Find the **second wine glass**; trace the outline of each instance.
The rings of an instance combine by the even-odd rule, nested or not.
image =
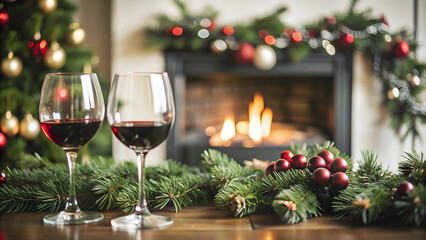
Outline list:
[[[115,74],[108,99],[107,114],[108,121],[116,138],[136,153],[138,166],[139,193],[140,191],[139,202],[132,215],[116,218],[111,221],[112,226],[119,229],[129,229],[160,228],[168,226],[172,224],[173,220],[168,217],[155,215],[151,214],[148,208],[143,186],[144,186],[144,168],[146,156],[149,151],[163,142],[167,137],[174,122],[174,104],[172,91],[167,73],[125,73],[121,74]]]

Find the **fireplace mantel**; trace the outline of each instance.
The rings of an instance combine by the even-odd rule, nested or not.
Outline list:
[[[347,154],[351,154],[351,114],[352,92],[352,56],[340,55],[331,56],[321,53],[317,53],[311,54],[299,62],[286,61],[283,56],[278,56],[278,60],[276,66],[270,70],[266,71],[260,70],[251,65],[247,66],[238,66],[229,55],[214,55],[207,52],[203,53],[185,52],[164,52],[165,68],[169,75],[173,90],[175,95],[176,115],[176,120],[174,128],[167,142],[167,157],[188,163],[185,156],[185,148],[184,143],[180,139],[183,133],[181,118],[180,113],[184,103],[183,98],[186,76],[200,76],[208,74],[232,74],[256,76],[276,76],[291,77],[295,76],[302,77],[329,77],[334,79],[334,105],[335,103],[334,125],[335,129],[333,139],[339,149]]]

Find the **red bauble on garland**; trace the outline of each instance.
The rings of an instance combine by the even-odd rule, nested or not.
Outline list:
[[[413,184],[409,182],[404,182],[400,184],[399,184],[397,188],[397,193],[399,196],[403,196],[407,195],[408,192],[410,192],[414,191],[414,187],[415,188]]]
[[[0,27],[1,27],[5,26],[9,19],[9,17],[8,13],[4,10],[2,10],[4,9],[0,10]]]
[[[283,150],[285,151],[281,152],[280,157],[280,159],[284,159],[288,161],[291,161],[289,160],[293,157],[293,153],[292,152],[288,150]]]
[[[315,156],[311,158],[308,163],[308,169],[312,172],[313,172],[318,168],[323,167],[321,168],[325,168],[327,167],[327,163],[326,162],[322,157],[318,156]]]
[[[331,184],[332,188],[336,189],[337,190],[342,190],[346,189],[349,184],[349,179],[347,175],[345,173],[341,172],[336,172],[338,173],[334,173],[331,178]]]
[[[346,172],[348,165],[345,159],[341,158],[337,158],[333,160],[330,165],[330,170],[332,173],[341,172]]]
[[[2,133],[0,131],[0,150],[6,146],[7,142],[6,136]]]
[[[327,165],[327,169],[330,169],[330,165],[334,158],[333,154],[329,151],[327,150],[323,150],[321,151],[316,155],[321,157],[326,161]]]
[[[35,40],[30,42],[29,41],[28,45],[31,50],[32,53],[34,57],[40,57],[44,56],[47,52],[48,48],[46,40]]]
[[[407,42],[401,40],[394,45],[393,49],[393,53],[395,57],[401,59],[405,59],[408,55],[410,51],[410,48]]]
[[[331,175],[330,171],[325,168],[321,168],[323,167],[319,168],[318,168],[313,172],[312,177],[312,178],[314,182],[317,186],[321,186],[323,187],[328,185],[330,181]]]
[[[239,49],[236,51],[234,56],[237,63],[242,65],[246,65],[250,63],[252,60],[254,56],[256,51],[252,44],[245,42],[247,43],[244,43],[240,44]]]
[[[274,169],[275,169],[275,172],[283,172],[281,171],[285,172],[288,171],[291,167],[291,166],[290,162],[284,159],[280,159],[276,161]]]
[[[267,167],[265,171],[265,175],[267,175],[272,174],[275,170],[275,162],[271,162],[273,163],[270,163]]]
[[[305,156],[301,154],[297,154],[293,156],[290,161],[292,169],[305,169],[307,165],[307,160]]]

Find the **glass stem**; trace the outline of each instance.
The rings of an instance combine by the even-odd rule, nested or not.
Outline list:
[[[145,195],[144,188],[144,177],[145,179],[144,172],[144,168],[147,151],[140,151],[142,152],[137,152],[138,170],[139,191],[140,192],[138,205],[135,208],[135,214],[143,218],[151,215],[150,211],[149,211]]]
[[[75,173],[74,175],[75,164],[77,156],[77,152],[69,151],[67,151],[66,154],[68,163],[70,179],[69,194],[65,208],[64,212],[72,212],[76,213],[80,212],[80,209],[77,203],[75,192]]]

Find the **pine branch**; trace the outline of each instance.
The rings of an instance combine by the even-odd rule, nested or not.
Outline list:
[[[205,179],[201,177],[195,175],[189,174],[185,174],[178,177],[173,176],[168,178],[163,177],[159,180],[149,179],[148,189],[150,192],[149,196],[152,196],[147,200],[152,202],[155,208],[161,209],[168,205],[173,205],[176,212],[185,206],[189,206],[198,196],[200,193],[199,188],[205,185]]]
[[[285,172],[275,172],[266,176],[261,179],[261,190],[263,193],[274,192],[284,189],[289,188],[294,185],[301,183],[309,184],[307,183],[311,181],[311,175],[312,175],[308,169],[303,170],[299,170],[291,169]]]
[[[403,173],[401,174],[406,177],[408,181],[412,182],[414,184],[423,183],[421,184],[426,184],[426,158],[425,158],[423,153],[422,152],[418,153],[414,148],[411,152],[407,152],[402,156],[405,160],[399,163],[398,166],[399,172]]]
[[[361,187],[349,187],[333,199],[333,211],[335,212],[337,217],[348,217],[350,220],[364,224],[369,224],[384,220],[391,214],[392,200],[393,192],[390,190],[379,186],[375,186],[367,188]]]
[[[307,147],[306,143],[300,144],[291,143],[290,146],[289,150],[293,153],[296,154],[301,154],[307,157],[307,158],[311,158],[310,157],[313,153],[312,154],[312,149]]]
[[[252,181],[250,184],[238,182],[234,182],[224,187],[219,191],[215,197],[214,202],[216,206],[222,209],[226,209],[232,213],[234,217],[242,217],[250,214],[256,212],[257,206],[263,202],[262,198],[259,191],[259,183]]]
[[[360,181],[365,183],[369,183],[377,181],[382,180],[391,175],[391,173],[388,169],[384,170],[382,166],[377,160],[377,154],[373,151],[362,151],[361,153],[362,157],[362,161],[358,161],[358,168],[357,172],[358,176],[357,176]]]
[[[282,221],[289,224],[293,224],[299,222],[306,221],[308,218],[322,216],[322,210],[317,199],[315,195],[312,191],[307,184],[298,184],[293,186],[288,189],[281,190],[279,194],[275,198],[272,204],[272,206],[276,214],[280,217]]]

